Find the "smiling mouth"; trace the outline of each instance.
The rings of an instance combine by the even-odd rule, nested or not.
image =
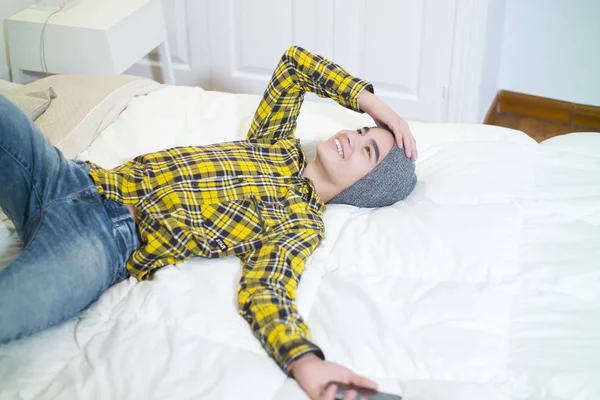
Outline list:
[[[337,149],[339,155],[343,160],[344,156],[344,151],[342,146],[340,142],[337,138],[334,138],[333,141]]]

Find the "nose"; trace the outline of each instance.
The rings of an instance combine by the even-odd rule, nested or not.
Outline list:
[[[349,155],[354,152],[354,150],[361,147],[362,144],[367,138],[360,134],[358,130],[351,130],[353,131],[348,131],[346,144],[350,149],[350,154],[347,155]]]

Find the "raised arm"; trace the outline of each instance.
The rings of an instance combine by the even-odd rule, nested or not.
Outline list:
[[[316,54],[307,51],[300,47],[291,46],[282,56],[267,87],[253,119],[247,139],[279,140],[293,135],[296,128],[296,122],[304,97],[305,92],[312,92],[321,97],[331,98],[343,106],[358,112],[362,112],[358,104],[358,96],[364,88],[373,93],[372,84],[348,74],[342,67]]]

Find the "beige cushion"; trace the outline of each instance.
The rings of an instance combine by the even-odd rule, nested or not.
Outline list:
[[[12,91],[17,89],[23,85],[4,80],[0,79],[0,91]]]
[[[51,86],[46,88],[37,90],[33,89],[27,89],[19,88],[15,90],[5,91],[0,91],[0,93],[14,103],[30,118],[34,121],[38,119],[48,108],[52,100],[56,98],[56,95]]]
[[[54,75],[36,81],[17,89],[18,92],[54,89],[56,96],[46,111],[35,122],[45,136],[69,158],[74,158],[89,146],[99,133],[115,119],[124,110],[131,99],[137,95],[146,94],[163,86],[150,79],[124,75]]]

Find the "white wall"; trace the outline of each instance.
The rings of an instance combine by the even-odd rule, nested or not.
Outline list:
[[[504,38],[505,12],[506,4],[506,0],[489,0],[488,12],[486,24],[485,41],[485,48],[483,58],[483,68],[481,80],[481,85],[479,93],[479,107],[477,113],[477,122],[483,122],[484,118],[498,91],[498,86],[502,53],[502,45]]]
[[[573,102],[600,106],[600,26],[600,0],[489,0],[483,55],[478,56],[478,62],[483,62],[483,70],[479,89],[477,102],[477,123],[482,121],[498,90],[504,89]],[[37,0],[0,0],[0,22],[32,4]],[[5,48],[4,23],[0,32],[0,79],[9,79],[8,64]],[[188,18],[192,15],[203,15],[207,8],[203,7],[193,12],[187,8],[181,8],[183,1],[174,2],[179,13]],[[184,36],[179,29],[176,38],[197,38],[197,32],[189,32]],[[197,41],[192,40],[189,47],[193,49],[202,48]],[[164,0],[168,18],[172,1]],[[208,55],[202,54],[197,59],[207,64]],[[186,84],[191,84],[192,80],[179,79]],[[188,69],[189,60],[185,59],[184,67]],[[171,46],[177,57],[177,46]],[[190,53],[184,47],[180,54]],[[196,4],[197,0],[191,0],[189,4]],[[188,24],[193,27],[199,24]],[[207,40],[204,36],[201,43]]]
[[[600,0],[506,0],[506,9],[503,46],[498,84],[498,88],[572,102],[600,106]]]
[[[9,68],[6,48],[7,44],[6,35],[6,28],[4,22],[4,20],[16,14],[20,11],[35,3],[38,0],[0,0],[0,22],[2,23],[0,31],[0,79],[9,80]]]

